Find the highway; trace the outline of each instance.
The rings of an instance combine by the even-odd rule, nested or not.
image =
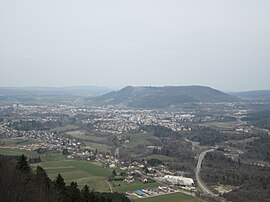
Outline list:
[[[196,180],[199,186],[203,192],[208,194],[212,196],[215,196],[215,194],[207,188],[207,187],[203,182],[200,177],[200,173],[202,162],[206,154],[206,153],[211,152],[215,151],[213,150],[215,149],[211,149],[207,150],[201,153],[198,158],[198,162],[195,170],[195,174]]]

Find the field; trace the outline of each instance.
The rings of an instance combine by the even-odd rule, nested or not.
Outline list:
[[[142,199],[135,199],[136,202],[165,202],[163,201],[170,202],[200,202],[202,201],[194,197],[186,195],[187,194],[179,193],[171,193],[173,194],[168,194],[160,196],[155,197],[151,197]]]
[[[114,191],[125,193],[125,192],[130,191],[132,192],[137,190],[140,189],[144,189],[159,188],[157,187],[161,185],[160,184],[155,182],[151,183],[144,183],[137,181],[130,183],[129,183],[122,181],[114,181],[115,186],[116,185],[120,185],[121,186],[116,186],[114,187]]]
[[[31,139],[26,138],[22,139],[15,139],[5,138],[1,138],[0,141],[0,145],[24,145],[36,143],[40,143],[38,141]]]
[[[159,138],[158,138],[151,134],[147,133],[136,133],[134,134],[126,133],[121,134],[124,135],[128,137],[130,137],[130,142],[126,144],[126,147],[131,149],[140,145],[152,145],[152,144],[151,140],[155,141],[159,141]]]
[[[110,147],[105,144],[98,143],[92,142],[85,142],[85,144],[86,146],[91,148],[96,149],[101,152],[106,152],[110,151]]]
[[[169,157],[164,155],[149,155],[151,156],[147,156],[146,159],[158,159],[162,161],[172,161],[175,159],[173,157]]]
[[[78,183],[79,187],[83,187],[86,183],[93,190],[106,192],[110,191],[109,186],[106,181],[106,179],[112,172],[112,170],[107,168],[103,168],[93,164],[92,163],[87,161],[73,160],[61,160],[59,161],[49,161],[41,163],[41,165],[47,172],[50,178],[53,179],[60,173],[64,178],[66,182],[66,183],[70,183],[71,181],[75,181]]]
[[[110,191],[109,186],[106,181],[106,178],[112,173],[112,169],[107,168],[103,168],[92,163],[87,161],[73,160],[65,160],[66,156],[65,156],[58,152],[49,152],[45,155],[38,154],[34,151],[28,151],[16,149],[6,149],[0,148],[0,154],[5,155],[9,155],[16,156],[24,154],[28,157],[36,157],[40,156],[42,161],[40,164],[46,171],[49,177],[54,180],[56,176],[60,173],[64,178],[66,183],[70,183],[72,181],[76,181],[81,188],[86,184],[93,190],[106,192]],[[37,165],[33,165],[33,171]]]
[[[83,130],[73,130],[75,131],[71,131],[64,133],[67,135],[76,138],[78,138],[84,141],[83,144],[84,145],[87,147],[91,147],[92,149],[96,149],[101,152],[106,152],[110,151],[110,147],[103,143],[104,142],[106,141],[106,137],[98,136],[98,134],[90,133],[92,134],[87,134],[87,132]]]
[[[0,154],[3,155],[18,156],[23,154],[29,157],[36,157],[40,156],[35,152],[33,151],[29,151],[17,149],[12,149],[0,148]]]
[[[236,127],[237,126],[237,122],[235,121],[221,122],[215,121],[217,122],[208,122],[203,124],[203,125],[207,125],[205,126],[221,129],[225,129],[229,130],[228,129],[230,130]]]
[[[100,142],[100,143],[105,141],[104,137],[103,136],[99,136],[98,134],[91,133],[87,134],[87,132],[83,130],[75,130],[73,131],[69,131],[65,133],[67,135],[72,137],[81,139],[82,140],[87,141]]]
[[[79,128],[78,126],[72,125],[66,125],[64,126],[60,126],[56,128],[51,129],[52,132],[58,132],[56,133],[64,132],[72,130],[75,130]]]

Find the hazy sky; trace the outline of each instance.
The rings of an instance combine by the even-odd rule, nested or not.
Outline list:
[[[237,90],[270,89],[270,0],[265,0],[0,0],[0,86],[54,86],[95,85],[115,87],[121,87],[127,85],[189,85],[196,84],[209,86],[223,90]]]

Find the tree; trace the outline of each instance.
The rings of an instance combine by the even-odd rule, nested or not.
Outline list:
[[[22,154],[17,163],[16,168],[17,169],[23,172],[30,172],[31,170],[30,165],[27,158],[24,154]]]
[[[50,187],[50,181],[49,177],[48,177],[46,172],[42,167],[38,166],[37,165],[36,174],[36,178],[39,184],[41,184],[45,185],[45,186],[48,190]]]
[[[72,181],[70,185],[69,185],[67,189],[68,189],[67,192],[68,190],[69,200],[71,202],[76,202],[81,201],[81,193],[78,187],[77,183]]]
[[[89,188],[86,184],[81,191],[82,198],[82,202],[88,202],[92,201],[89,199],[91,199],[90,190],[89,192]]]
[[[115,168],[112,172],[113,177],[115,177],[117,174],[115,170]]]
[[[64,190],[65,188],[65,183],[63,178],[60,173],[59,175],[58,173],[58,175],[56,179],[54,184],[56,189],[60,190]]]

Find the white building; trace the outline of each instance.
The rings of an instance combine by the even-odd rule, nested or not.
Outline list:
[[[163,178],[163,180],[168,182],[172,184],[183,186],[194,186],[194,182],[193,179],[180,176],[166,175]]]

